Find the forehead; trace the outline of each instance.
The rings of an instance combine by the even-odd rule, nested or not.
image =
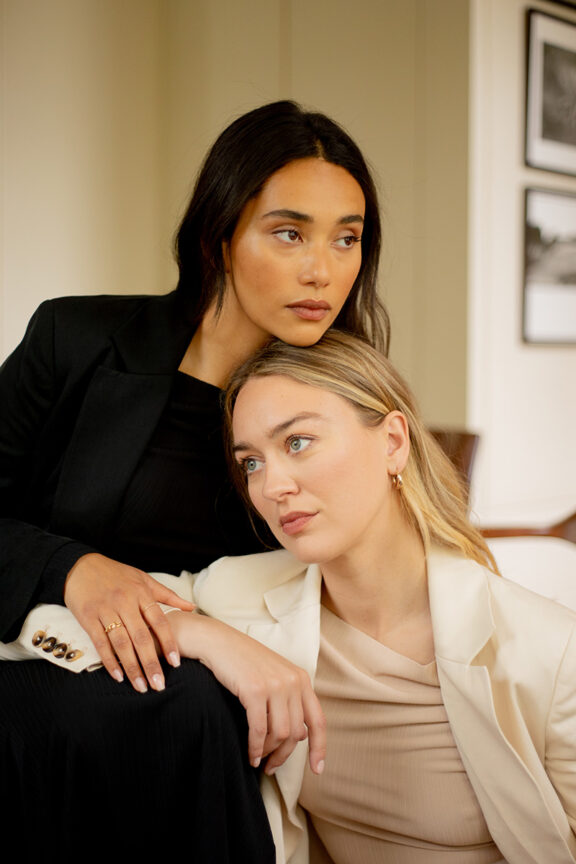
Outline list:
[[[259,207],[265,208],[270,204],[275,204],[278,198],[283,199],[282,207],[306,211],[307,202],[322,204],[338,211],[338,215],[353,213],[364,214],[365,206],[364,195],[359,184],[346,169],[319,158],[307,158],[293,161],[271,175],[253,201]]]
[[[357,413],[351,404],[338,395],[324,389],[303,383],[282,375],[274,375],[263,377],[256,377],[249,380],[240,391],[235,404],[233,418],[233,434],[235,442],[247,440],[253,442],[262,436],[267,437],[278,427],[301,415],[307,415],[306,420],[317,423],[353,423],[357,425],[360,423]]]

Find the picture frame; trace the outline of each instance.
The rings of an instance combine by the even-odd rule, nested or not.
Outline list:
[[[524,246],[525,258],[523,296],[523,321],[522,334],[524,342],[544,344],[576,344],[576,193],[530,188],[525,191],[525,219]]]
[[[525,161],[528,166],[576,176],[576,24],[535,10],[528,10],[528,28]]]

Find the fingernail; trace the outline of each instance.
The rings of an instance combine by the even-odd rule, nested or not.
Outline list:
[[[142,693],[147,692],[147,688],[146,683],[143,678],[140,677],[135,680],[134,685],[137,690]]]
[[[113,678],[117,681],[121,683],[124,679],[124,677],[120,669],[115,669],[112,673]]]
[[[154,689],[158,691],[162,691],[165,689],[165,685],[163,677],[159,674],[155,674],[152,678],[152,682]]]
[[[277,766],[269,769],[265,769],[265,772],[267,776],[273,776],[276,772],[277,770]]]
[[[325,762],[324,760],[320,760],[317,764],[316,769],[316,773],[318,774],[322,774],[324,770],[325,766]]]
[[[259,767],[261,762],[261,758],[259,757],[258,757],[251,761],[252,767],[257,768]]]
[[[172,652],[168,655],[168,659],[171,665],[176,668],[180,666],[180,658],[177,652]]]

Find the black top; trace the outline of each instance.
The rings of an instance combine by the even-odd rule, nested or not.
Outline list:
[[[262,551],[263,547],[254,532],[245,508],[229,480],[225,461],[219,388],[177,371],[167,406],[126,491],[110,545],[104,552],[112,558],[150,572],[167,572],[179,575],[182,569],[197,571],[223,555]]]

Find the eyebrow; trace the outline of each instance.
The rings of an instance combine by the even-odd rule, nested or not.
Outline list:
[[[307,223],[312,223],[314,220],[310,215],[289,209],[278,209],[267,212],[261,216],[262,220],[272,217],[290,219],[296,221]],[[364,223],[364,219],[362,215],[358,214],[349,214],[338,220],[338,224]]]
[[[320,420],[322,419],[321,415],[315,412],[301,412],[293,417],[273,427],[266,434],[269,439],[273,439],[284,432],[294,424],[303,420],[307,420],[311,419]],[[254,449],[252,444],[245,442],[239,442],[232,447],[234,453],[240,451]]]

